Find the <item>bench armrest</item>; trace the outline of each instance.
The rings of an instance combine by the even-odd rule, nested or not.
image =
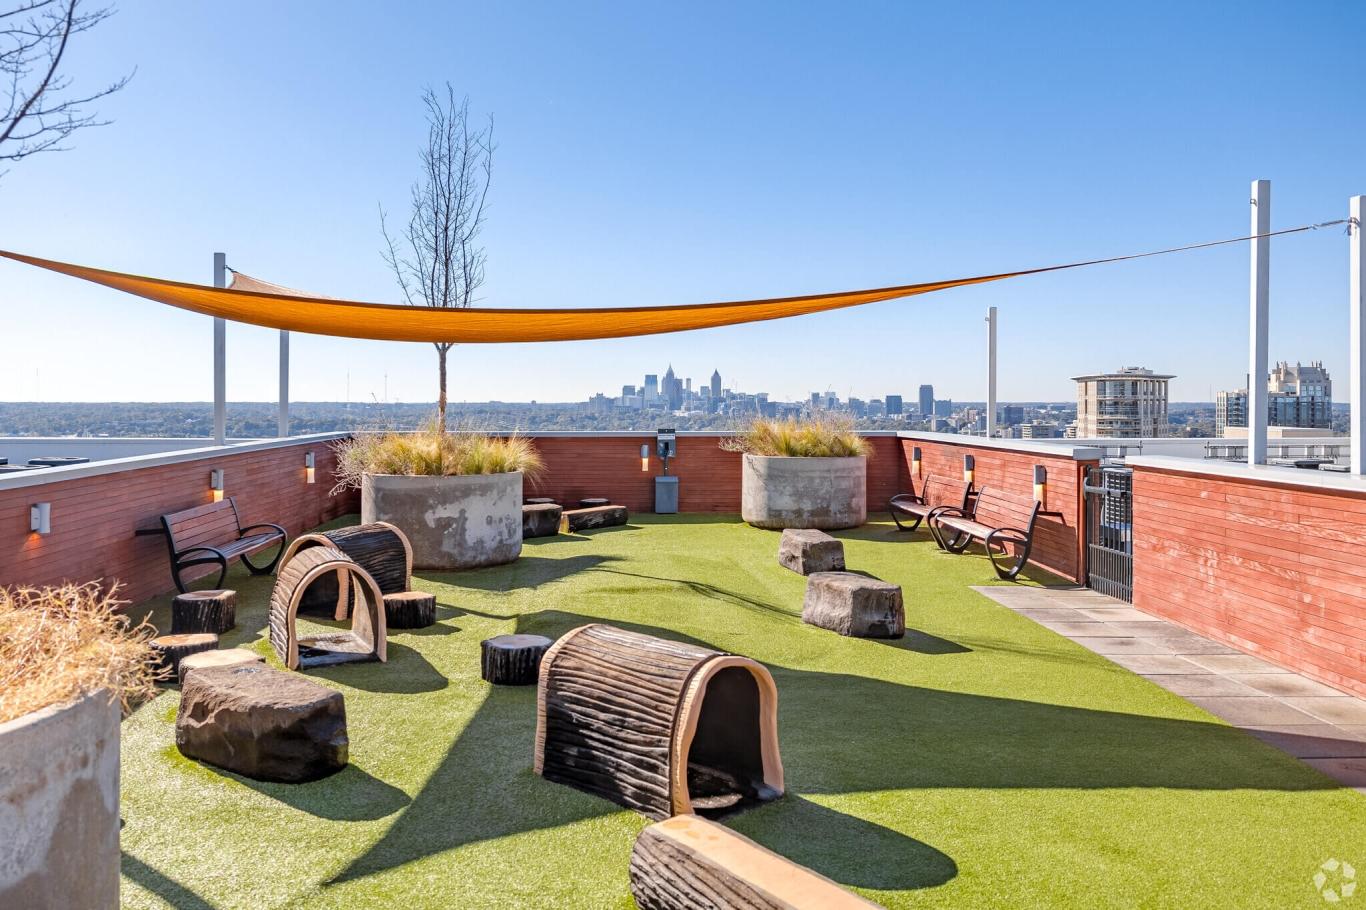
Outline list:
[[[987,541],[989,542],[1001,535],[1012,535],[1018,539],[1012,542],[1022,543],[1029,542],[1030,534],[1022,529],[1007,527],[993,529],[987,536]]]
[[[179,561],[189,554],[200,552],[210,553],[220,559],[225,558],[223,553],[217,548],[210,546],[197,546],[184,550],[176,551],[175,555],[175,559]]]
[[[283,527],[277,524],[271,523],[258,523],[244,527],[239,528],[239,538],[246,536],[249,531],[268,528],[276,531],[284,538],[288,537],[287,533]]]
[[[925,504],[922,497],[913,493],[898,493],[888,501],[892,504],[896,504],[900,502],[907,502],[911,504],[921,505]]]
[[[968,518],[972,518],[969,511],[957,506],[938,506],[929,513],[928,519],[936,519],[944,516]]]

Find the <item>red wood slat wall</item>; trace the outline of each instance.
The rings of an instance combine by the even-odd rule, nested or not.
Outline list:
[[[1303,489],[1242,479],[1182,473],[1137,466],[1134,473],[1134,607],[1346,691],[1366,696],[1366,568],[1357,557],[1366,543],[1366,495],[1342,491]]]
[[[122,596],[135,603],[173,589],[165,538],[134,536],[134,529],[158,525],[159,515],[212,502],[209,472],[220,467],[225,471],[225,495],[235,498],[244,525],[267,521],[281,524],[292,535],[359,508],[357,493],[328,496],[336,463],[330,443],[314,441],[307,444],[245,452],[0,491],[0,585],[38,585],[118,579],[123,585]],[[29,507],[39,501],[51,502],[51,534],[29,533]],[[304,452],[314,452],[317,483],[310,485],[305,482]]]
[[[1074,460],[1070,454],[1053,455],[1044,453],[1018,452],[964,443],[901,439],[905,466],[910,465],[914,448],[920,447],[922,457],[922,472],[957,480],[963,477],[964,455],[974,456],[974,488],[994,487],[1025,496],[1033,497],[1034,465],[1044,465],[1047,475],[1047,501],[1044,508],[1057,515],[1040,515],[1037,521],[1031,561],[1067,579],[1078,582],[1084,578],[1084,538],[1082,488],[1086,470],[1098,462]]]

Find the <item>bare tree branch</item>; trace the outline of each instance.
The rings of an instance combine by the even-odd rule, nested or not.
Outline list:
[[[71,80],[62,75],[61,68],[72,37],[92,29],[114,14],[112,8],[85,9],[84,0],[23,0],[6,9],[0,9],[0,89],[6,93],[0,101],[0,161],[17,161],[40,152],[64,150],[63,142],[80,129],[108,124],[86,109],[92,102],[121,90],[133,78],[131,73],[95,92],[71,94]]]
[[[411,189],[411,213],[407,224],[397,237],[390,233],[381,207],[381,230],[387,247],[381,253],[396,278],[407,303],[440,308],[467,308],[476,300],[475,293],[485,280],[486,253],[477,241],[486,218],[494,149],[492,116],[481,128],[470,125],[468,97],[457,102],[452,86],[447,83],[444,99],[430,88],[422,94],[428,125],[427,141],[420,153],[420,176]],[[445,428],[447,357],[452,343],[436,343],[439,365],[438,422]]]

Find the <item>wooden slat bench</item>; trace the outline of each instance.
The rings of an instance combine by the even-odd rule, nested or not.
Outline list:
[[[889,500],[889,510],[899,530],[914,531],[936,509],[947,507],[966,509],[971,485],[965,481],[958,481],[927,474],[921,482],[919,492],[898,493]],[[910,523],[903,524],[902,518],[910,519]]]
[[[205,565],[218,565],[220,570],[218,580],[212,587],[221,589],[230,561],[239,558],[253,575],[271,574],[283,553],[287,539],[286,530],[277,524],[263,523],[242,527],[234,500],[228,497],[223,501],[161,516],[161,523],[169,549],[172,574],[177,588],[182,594],[188,590],[182,577],[185,570]],[[248,561],[247,556],[276,544],[280,546],[274,558],[263,567]]]
[[[940,548],[959,554],[974,540],[981,541],[999,577],[1008,580],[1014,580],[1028,560],[1040,504],[1034,497],[1011,493],[995,488],[983,488],[975,494],[971,508],[948,507],[937,510],[928,520],[928,526]],[[1012,558],[1011,547],[1016,550]]]

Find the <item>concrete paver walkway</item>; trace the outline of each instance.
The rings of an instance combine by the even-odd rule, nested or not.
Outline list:
[[[1366,701],[1239,651],[1174,624],[1138,611],[1123,602],[1084,588],[1040,588],[1020,586],[978,586],[974,590],[1138,674],[1315,767],[1336,780],[1366,795]]]

